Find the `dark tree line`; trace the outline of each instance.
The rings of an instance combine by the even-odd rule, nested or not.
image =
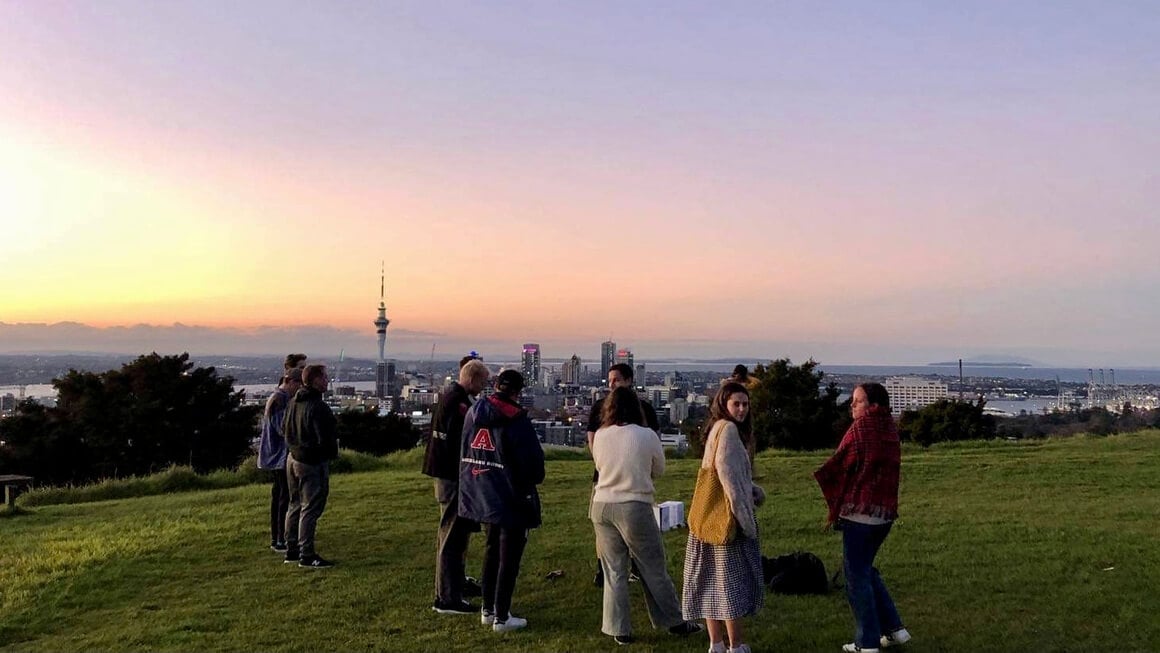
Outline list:
[[[1160,410],[1138,410],[1126,403],[1117,414],[1100,407],[1042,414],[1026,414],[1014,417],[995,417],[984,413],[985,401],[981,400],[974,402],[940,401],[916,411],[904,411],[899,422],[900,435],[905,440],[928,446],[939,442],[1001,438],[1016,439],[1074,435],[1084,433],[1103,435],[1135,431],[1147,428],[1160,428]]]
[[[823,450],[835,447],[851,422],[848,399],[839,404],[840,389],[832,382],[828,383],[813,359],[796,366],[786,358],[755,367],[749,385],[753,428],[757,449]],[[1139,410],[1126,403],[1118,414],[1099,408],[1005,418],[997,418],[984,412],[985,402],[981,398],[973,403],[944,399],[918,410],[903,412],[898,421],[901,440],[928,446],[941,442],[993,439],[997,437],[1018,438],[1085,433],[1103,435],[1149,428],[1160,428],[1160,410]],[[696,455],[703,452],[705,414],[691,414],[681,428]]]
[[[833,383],[824,383],[825,373],[817,369],[817,363],[811,359],[796,366],[787,357],[762,365],[758,364],[750,375],[751,379],[749,386],[753,431],[758,451],[770,448],[811,450],[831,448],[836,445],[849,423],[848,403],[837,403],[842,391]],[[699,415],[696,420],[692,415],[681,428],[689,439],[692,451],[697,455],[702,454],[704,443],[704,421],[708,415]]]
[[[1000,420],[996,435],[1006,438],[1036,438],[1052,436],[1062,436],[1086,433],[1097,435],[1108,435],[1151,428],[1160,428],[1160,409],[1149,410],[1136,408],[1129,404],[1124,404],[1118,414],[1099,407],[1043,414],[1025,414]]]
[[[993,439],[996,435],[996,421],[994,417],[983,412],[985,402],[981,399],[974,403],[943,399],[916,411],[903,411],[898,423],[901,440],[916,442],[926,447],[939,442],[966,440]]]
[[[85,483],[104,478],[155,473],[173,464],[188,465],[200,473],[235,466],[249,453],[259,407],[242,406],[242,393],[234,390],[231,377],[219,377],[213,367],[195,368],[188,355],[162,356],[152,352],[116,369],[100,373],[71,371],[52,382],[59,395],[56,407],[45,407],[30,401],[21,402],[12,417],[0,421],[0,472],[29,474],[46,484]]]
[[[175,464],[189,466],[199,473],[235,467],[251,453],[261,407],[242,405],[243,393],[234,390],[232,377],[219,377],[213,367],[194,367],[187,354],[164,356],[154,353],[142,356],[116,370],[97,373],[72,370],[52,382],[58,393],[57,405],[49,408],[30,400],[20,403],[12,416],[0,421],[0,473],[18,473],[34,476],[40,484],[82,484],[106,478],[153,474]],[[394,414],[380,416],[374,411],[345,411],[338,414],[338,435],[341,447],[377,456],[414,447],[421,437],[408,416]]]
[[[412,448],[418,444],[421,439],[421,433],[412,423],[410,417],[394,413],[381,416],[375,410],[359,411],[348,410],[340,412],[337,416],[338,423],[337,428],[340,447],[378,456]]]

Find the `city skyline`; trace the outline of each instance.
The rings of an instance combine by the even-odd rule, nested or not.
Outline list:
[[[227,354],[305,349],[374,357],[381,261],[386,261],[387,357],[422,358],[430,351],[519,351],[520,343],[539,342],[546,357],[599,360],[599,343],[610,338],[640,358],[810,359],[835,363],[905,363],[1004,355],[1079,367],[1160,365],[1160,304],[1151,300],[1160,278],[1151,245],[1160,238],[1160,136],[1160,9],[1145,2],[783,5],[455,4],[328,5],[111,2],[0,3],[0,261],[0,351],[184,351]]]

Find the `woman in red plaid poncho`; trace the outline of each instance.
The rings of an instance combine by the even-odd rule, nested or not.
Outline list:
[[[910,639],[887,589],[872,562],[897,517],[900,458],[899,438],[890,409],[888,392],[879,383],[866,383],[855,388],[851,403],[852,423],[835,452],[814,474],[829,507],[827,522],[842,532],[847,597],[855,617],[855,642],[842,646],[845,652],[876,653],[880,648],[898,645]]]

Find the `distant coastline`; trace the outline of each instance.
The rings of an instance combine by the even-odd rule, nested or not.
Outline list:
[[[963,367],[1002,367],[1029,368],[1034,367],[1034,365],[1018,362],[986,362],[962,361]],[[951,361],[947,362],[936,362],[928,363],[927,366],[934,367],[954,367],[958,365],[960,361]]]

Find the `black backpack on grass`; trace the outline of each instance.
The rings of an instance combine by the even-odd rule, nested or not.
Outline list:
[[[769,590],[776,593],[793,595],[816,594],[826,594],[831,586],[823,563],[815,554],[799,551],[793,553],[772,558],[763,557],[763,572],[765,583]]]

